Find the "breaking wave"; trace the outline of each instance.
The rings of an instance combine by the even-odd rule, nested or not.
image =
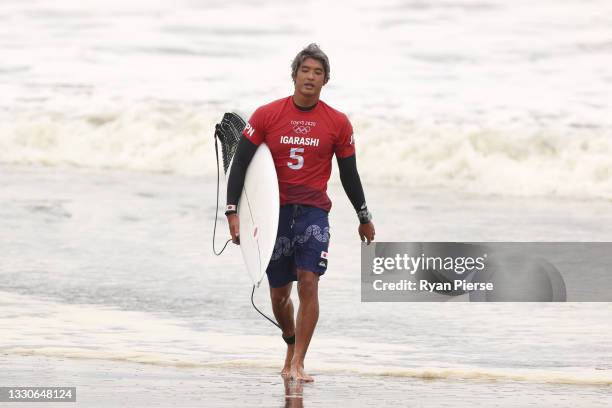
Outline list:
[[[402,185],[407,188],[441,188],[472,193],[523,196],[552,196],[582,199],[587,198],[612,199],[612,138],[602,128],[561,126],[557,129],[526,125],[464,125],[449,123],[422,122],[351,116],[355,130],[360,174],[366,183]],[[222,116],[222,112],[211,112],[210,107],[172,105],[160,103],[140,103],[126,108],[108,109],[103,113],[75,114],[29,112],[13,113],[0,124],[0,162],[11,164],[60,165],[172,173],[213,178],[216,174],[213,131],[214,125]]]

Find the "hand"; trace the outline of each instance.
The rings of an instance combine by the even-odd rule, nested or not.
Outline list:
[[[227,217],[231,237],[234,244],[238,245],[240,244],[239,233],[239,218],[237,214],[229,214]]]
[[[358,230],[358,232],[360,236],[361,242],[366,241],[368,246],[372,241],[374,241],[375,232],[374,223],[370,222],[366,224],[360,224]]]

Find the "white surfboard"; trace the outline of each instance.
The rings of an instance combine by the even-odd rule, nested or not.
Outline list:
[[[279,191],[277,175],[271,153],[267,145],[263,142],[257,149],[255,154],[247,169],[243,190],[238,205],[240,246],[247,270],[254,284],[259,286],[264,277],[273,252],[277,234],[279,213]]]

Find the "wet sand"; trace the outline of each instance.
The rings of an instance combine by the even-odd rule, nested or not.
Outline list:
[[[0,358],[4,386],[73,386],[77,388],[77,407],[111,407],[124,406],[149,408],[157,406],[192,407],[268,407],[335,406],[342,405],[354,407],[382,406],[457,407],[483,406],[496,407],[608,407],[612,401],[609,387],[576,386],[530,383],[514,381],[466,380],[430,380],[344,374],[330,374],[312,372],[316,379],[312,384],[300,384],[285,381],[272,369],[238,368],[178,368],[100,360],[58,359],[35,356],[12,357],[3,354]],[[44,406],[67,406],[66,403],[48,403]],[[20,407],[31,405],[23,403]]]

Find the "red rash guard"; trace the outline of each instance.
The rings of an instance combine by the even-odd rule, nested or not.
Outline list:
[[[320,100],[312,110],[304,111],[298,109],[290,96],[272,102],[257,109],[250,118],[242,134],[257,146],[265,141],[271,151],[278,177],[280,194],[280,205],[297,204],[314,206],[329,212],[331,208],[331,201],[327,194],[327,183],[330,177],[332,165],[331,160],[334,153],[339,158],[345,158],[355,154],[352,127],[346,115],[334,109]]]

